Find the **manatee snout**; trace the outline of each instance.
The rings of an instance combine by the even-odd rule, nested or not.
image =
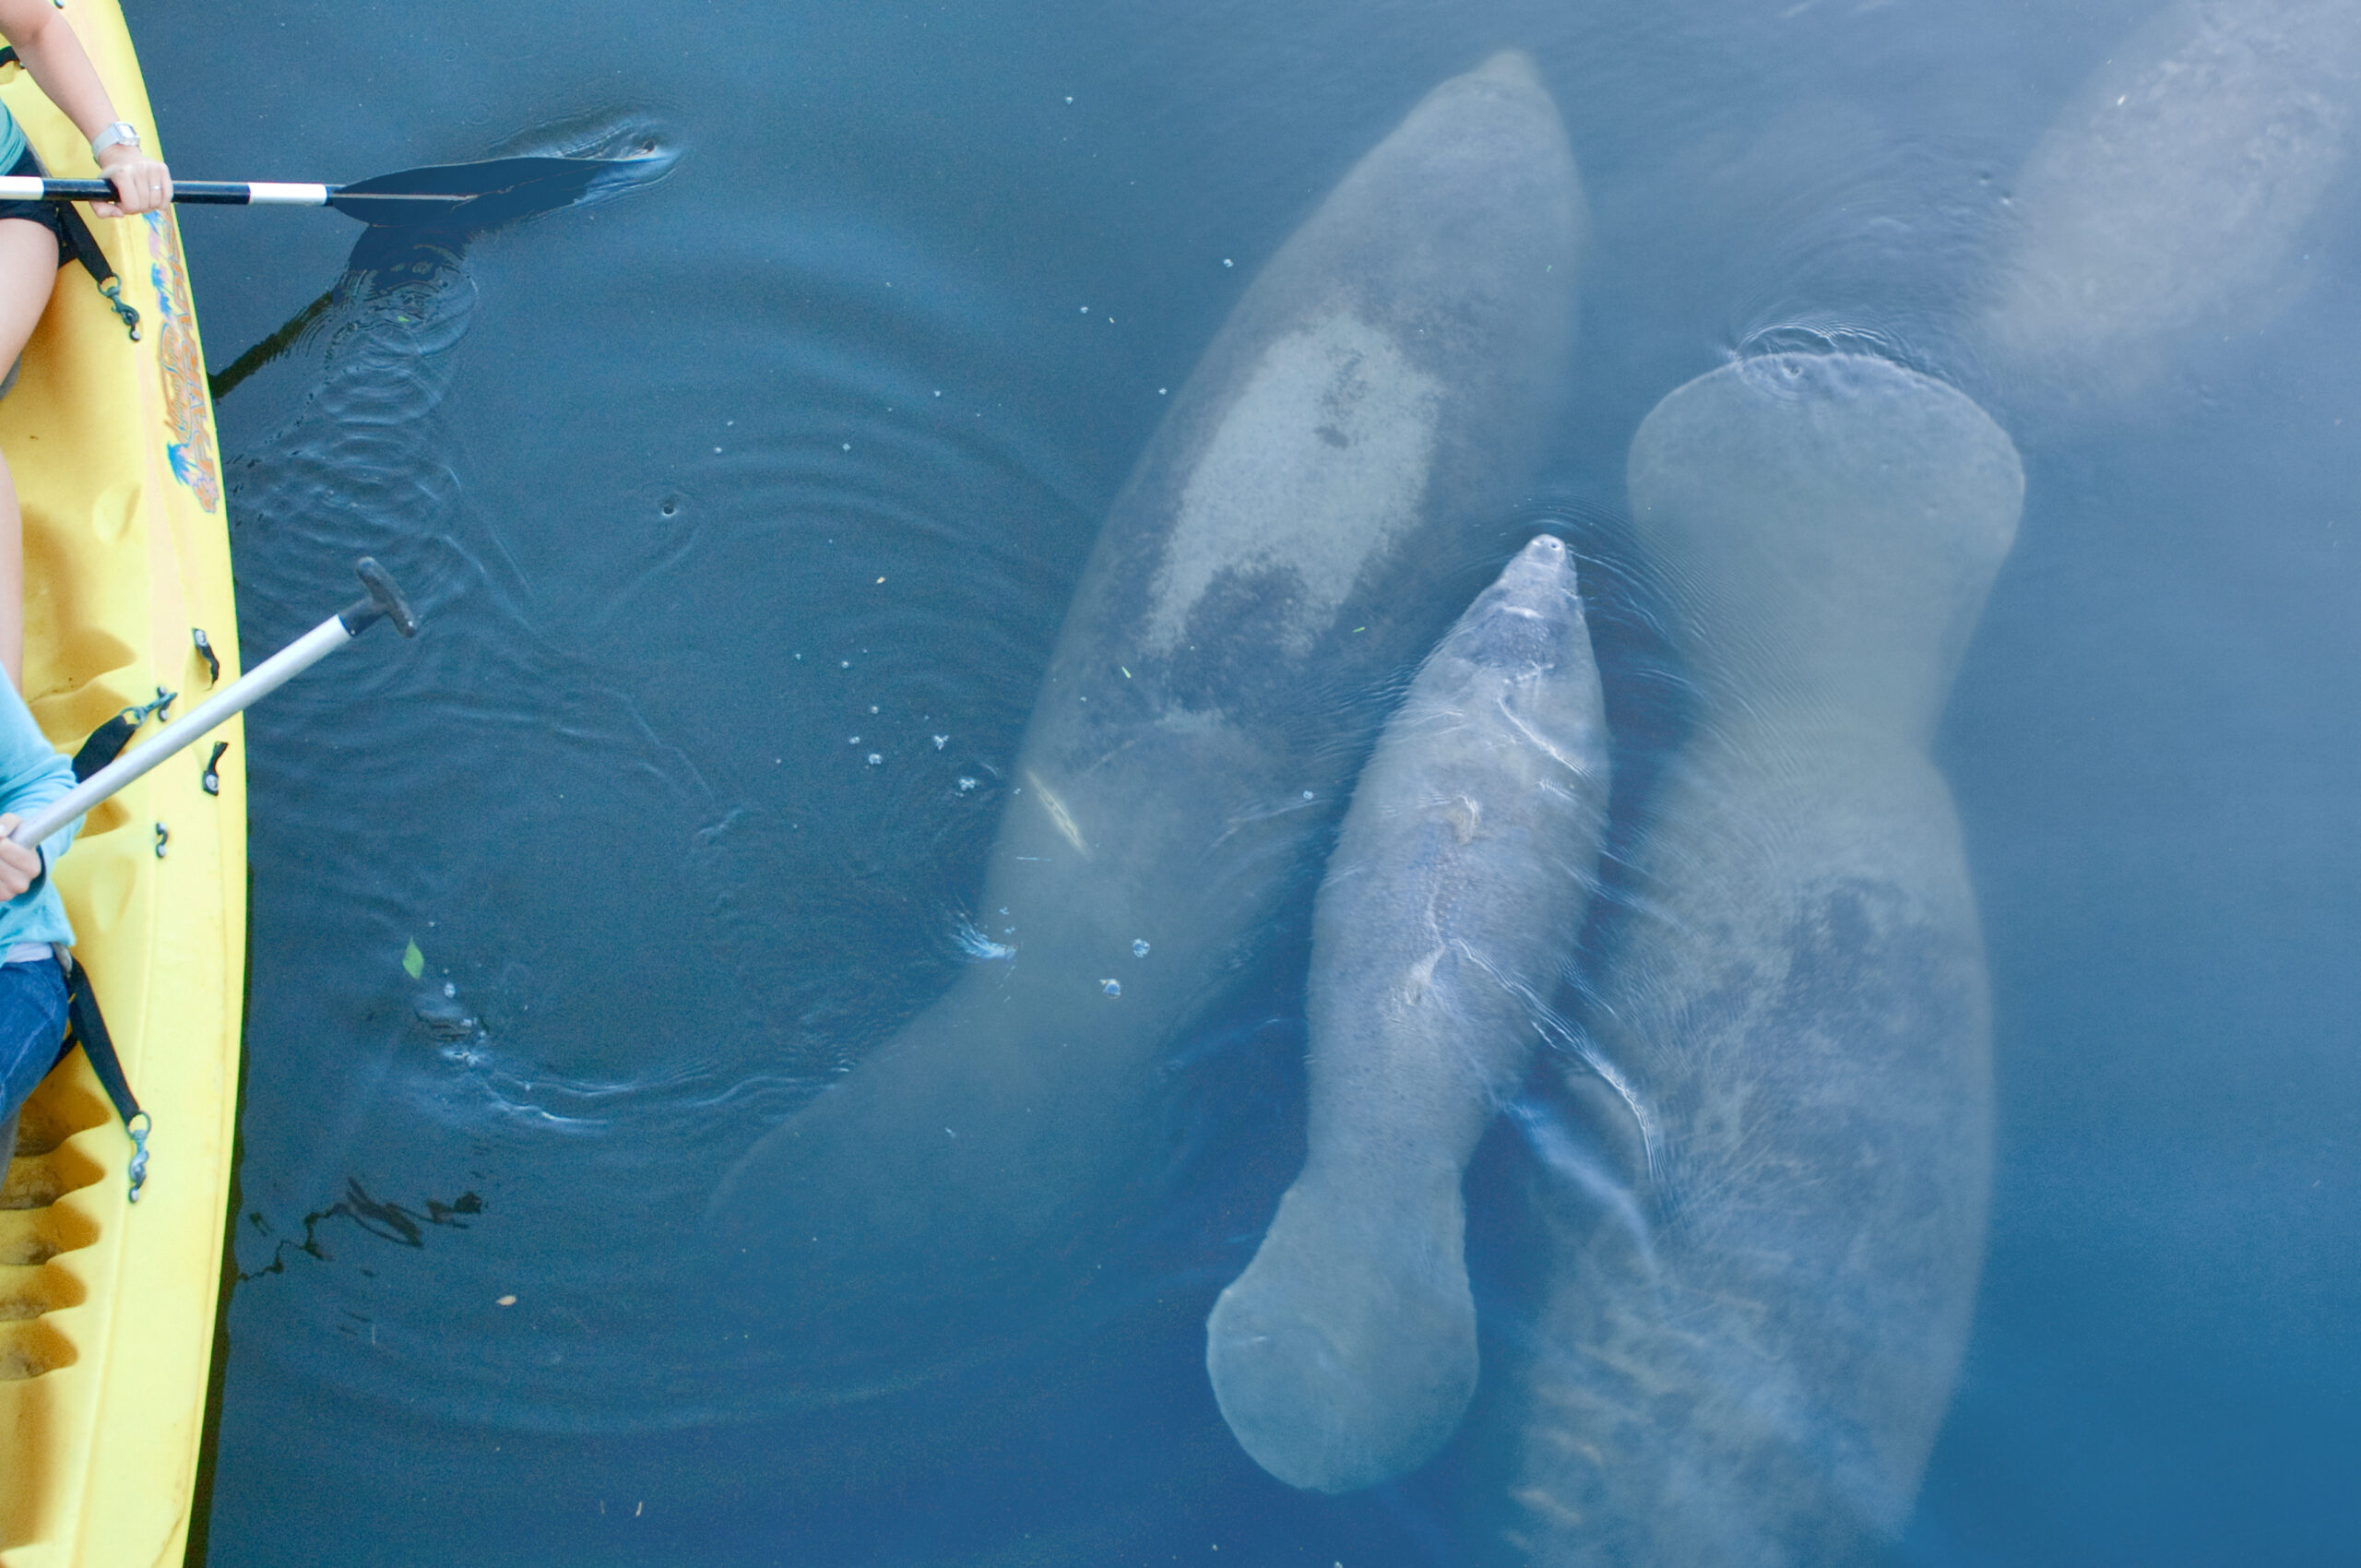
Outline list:
[[[1560,540],[1545,533],[1533,539],[1476,601],[1438,650],[1440,657],[1460,659],[1483,669],[1514,671],[1553,669],[1569,657],[1588,658],[1586,634],[1568,551]]]
[[[1503,571],[1492,588],[1505,596],[1538,588],[1546,590],[1558,585],[1558,574],[1569,557],[1564,542],[1553,535],[1545,533],[1535,536]]]

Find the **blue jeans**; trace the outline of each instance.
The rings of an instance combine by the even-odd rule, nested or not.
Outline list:
[[[68,993],[63,969],[53,959],[0,965],[0,1133],[12,1134],[18,1111],[57,1061],[65,1028]],[[14,1151],[0,1148],[0,1159]]]

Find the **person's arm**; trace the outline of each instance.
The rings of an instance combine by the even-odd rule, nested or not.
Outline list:
[[[40,881],[56,857],[65,853],[82,823],[77,819],[36,849],[18,846],[7,838],[21,819],[38,813],[70,791],[76,783],[71,762],[50,744],[13,685],[0,681],[0,901],[18,897]]]
[[[49,0],[0,0],[0,35],[15,47],[21,63],[43,92],[88,139],[94,139],[119,117],[104,87],[70,24]],[[94,215],[108,218],[161,208],[171,198],[171,179],[168,168],[143,148],[118,141],[93,154],[102,174],[116,185],[120,201],[91,203]]]

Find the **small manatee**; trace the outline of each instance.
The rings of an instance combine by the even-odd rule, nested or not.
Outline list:
[[[1311,1098],[1308,1158],[1248,1270],[1221,1295],[1208,1322],[1207,1365],[1224,1418],[1247,1451],[1272,1474],[1296,1486],[1337,1493],[1369,1486],[1422,1464],[1455,1430],[1477,1384],[1476,1317],[1463,1254],[1462,1173],[1494,1111],[1517,1091],[1537,1037],[1532,1010],[1548,996],[1578,935],[1595,879],[1609,789],[1601,684],[1566,547],[1547,535],[1535,539],[1468,610],[1423,666],[1359,779],[1316,905],[1309,998]]]

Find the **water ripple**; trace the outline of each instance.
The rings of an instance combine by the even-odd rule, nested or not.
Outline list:
[[[1011,757],[1098,505],[1026,422],[1023,395],[981,368],[1022,362],[995,335],[1015,318],[974,280],[921,262],[890,232],[847,220],[689,254],[628,225],[602,230],[610,267],[582,287],[666,298],[665,352],[587,355],[572,418],[514,409],[498,364],[518,352],[560,353],[580,317],[515,291],[516,267],[571,265],[538,246],[566,217],[459,252],[436,246],[353,275],[302,349],[318,379],[283,424],[232,461],[243,636],[266,650],[333,607],[355,553],[386,560],[427,622],[416,644],[366,643],[252,718],[255,951],[241,1266],[237,1324],[251,1353],[294,1362],[307,1384],[513,1429],[634,1430],[717,1418],[758,1398],[757,1348],[708,1336],[668,1249],[721,1159],[842,1073],[971,959],[948,934],[973,899]],[[465,1191],[480,1204],[461,1229],[369,1222],[386,1205],[421,1214]],[[410,942],[424,960],[414,981],[397,961]]]

